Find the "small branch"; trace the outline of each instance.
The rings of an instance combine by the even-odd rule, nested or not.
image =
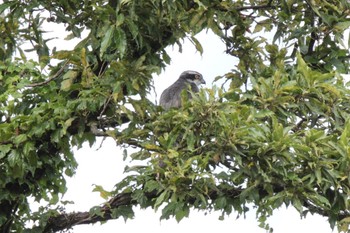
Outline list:
[[[88,125],[90,128],[91,133],[96,136],[105,137],[111,136],[103,129],[106,128],[114,128],[123,124],[130,122],[130,120],[125,113],[120,115],[120,120],[118,121],[117,119],[113,118],[108,118],[104,116],[101,116],[101,115],[105,110],[105,106],[104,109],[100,115],[100,117],[97,117],[98,123],[96,122],[90,122]]]
[[[112,98],[112,95],[110,95],[106,102],[104,104],[102,111],[101,111],[99,116],[98,119],[100,119],[99,124],[100,124],[100,128],[104,131],[102,124],[101,118],[102,119],[103,119],[103,115],[105,112],[107,108],[107,107],[109,104]]]
[[[314,50],[314,46],[317,38],[317,34],[313,31],[314,32],[311,32],[309,44],[308,46],[308,50],[307,55],[312,55],[312,54]]]
[[[46,85],[48,83],[54,80],[60,76],[63,72],[66,67],[67,63],[68,65],[69,60],[67,60],[59,70],[50,78],[42,82],[36,83],[34,83],[26,85],[26,87],[34,87]]]
[[[317,207],[310,202],[309,201],[305,201],[303,205],[306,208],[313,214],[314,213],[316,213],[321,216],[325,217],[329,217],[329,213],[321,208]],[[348,218],[350,216],[350,212],[348,211],[340,211],[337,215],[337,221],[340,221],[344,219],[344,218]]]
[[[299,131],[300,131],[302,124],[308,120],[304,118],[302,118],[292,129],[293,132],[295,133]]]
[[[99,122],[101,128],[107,128],[111,127],[113,128],[129,122],[130,122],[130,118],[125,113],[121,113],[119,116],[119,120],[118,121],[115,117],[111,117],[101,116],[101,113],[100,116],[96,118]]]
[[[9,141],[2,141],[4,142],[0,142],[0,145],[4,145],[13,144],[13,142]]]
[[[104,104],[102,111],[100,113],[99,118],[102,119],[103,115],[104,114],[106,110],[108,105],[110,102],[112,98],[112,95],[110,95],[107,100]]]

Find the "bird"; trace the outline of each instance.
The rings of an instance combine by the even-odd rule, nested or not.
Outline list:
[[[188,90],[188,100],[189,99],[193,98],[192,97],[191,93],[189,91],[195,93],[199,92],[199,86],[202,84],[206,84],[205,80],[203,78],[202,74],[196,71],[191,70],[187,70],[187,71],[182,72],[180,76],[177,81],[176,81],[170,86],[163,91],[160,98],[159,105],[163,107],[166,111],[167,110],[171,108],[177,108],[181,107],[181,94],[183,90]]]
[[[203,78],[202,74],[196,71],[188,70],[181,73],[177,81],[176,81],[162,92],[160,99],[159,104],[163,109],[168,110],[171,108],[177,108],[181,107],[181,94],[183,90],[186,90],[188,95],[188,99],[192,98],[191,92],[194,93],[199,93],[199,86],[202,84],[207,84]],[[159,159],[158,164],[159,168],[165,169],[166,165],[163,160],[164,159]],[[161,177],[159,171],[156,175],[156,179],[159,180]],[[174,144],[179,145],[179,140]],[[177,138],[181,138],[180,134]]]

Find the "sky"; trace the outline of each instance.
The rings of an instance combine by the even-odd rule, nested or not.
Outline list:
[[[107,190],[111,190],[115,184],[123,178],[123,171],[126,164],[123,160],[122,149],[118,147],[112,139],[100,139],[93,148],[86,146],[74,153],[79,165],[75,175],[71,178],[67,178],[68,191],[63,199],[74,201],[74,205],[67,206],[67,211],[88,211],[91,206],[102,204],[104,200],[96,192],[92,192],[94,184],[103,186]],[[225,232],[249,232],[264,233],[267,231],[258,227],[258,222],[255,218],[254,210],[250,211],[245,218],[236,219],[235,213],[227,217],[223,221],[219,220],[220,213],[215,212],[205,215],[205,212],[192,211],[189,217],[178,223],[173,219],[159,221],[160,214],[151,209],[141,210],[135,207],[135,219],[124,222],[124,219],[111,220],[104,224],[84,225],[73,227],[72,233],[90,233],[95,232],[108,233],[141,231],[145,233],[159,233],[163,232],[172,233],[186,231],[190,228],[205,233],[216,231]],[[229,72],[236,62],[234,58],[225,54],[224,44],[210,32],[203,32],[198,37],[205,51],[202,56],[196,51],[194,46],[189,41],[185,41],[182,54],[176,47],[167,49],[173,62],[158,76],[154,77],[155,94],[150,95],[151,100],[158,101],[162,91],[174,82],[184,70],[195,70],[201,73],[206,81],[205,87],[211,88],[215,77]],[[308,232],[331,233],[332,231],[326,219],[316,215],[309,215],[302,220],[296,210],[292,207],[287,209],[283,208],[276,211],[272,217],[267,221],[274,230],[273,233],[304,233]],[[61,45],[67,50],[67,45]],[[58,49],[60,45],[55,42]],[[70,46],[75,46],[72,41]]]

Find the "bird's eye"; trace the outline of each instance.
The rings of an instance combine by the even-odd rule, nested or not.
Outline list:
[[[200,79],[200,77],[197,73],[195,76],[195,79]]]

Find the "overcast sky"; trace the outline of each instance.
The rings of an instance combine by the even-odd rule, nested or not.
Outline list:
[[[178,223],[173,219],[159,221],[160,214],[156,213],[152,210],[140,210],[135,208],[136,215],[134,220],[129,220],[125,223],[123,219],[113,220],[101,225],[100,223],[90,225],[76,226],[73,230],[74,233],[87,233],[98,232],[103,233],[126,232],[132,232],[141,231],[145,233],[161,233],[165,232],[169,233],[188,232],[189,228],[203,233],[207,233],[216,231],[223,232],[248,232],[265,233],[266,231],[258,227],[258,223],[255,219],[255,211],[249,212],[245,218],[236,219],[236,215],[234,213],[223,221],[218,220],[220,213],[211,213],[206,215],[202,212],[192,211],[189,217]],[[123,171],[125,164],[122,159],[122,150],[115,146],[114,140],[106,139],[101,145],[101,140],[96,144],[94,148],[85,147],[75,152],[76,158],[79,165],[76,174],[73,178],[68,178],[68,191],[64,198],[66,200],[72,200],[75,204],[67,207],[67,211],[88,211],[90,207],[103,203],[104,201],[98,193],[92,192],[93,184],[101,185],[107,190],[111,190],[115,184],[123,178]],[[203,56],[196,52],[193,45],[189,42],[185,42],[182,53],[178,52],[176,47],[167,49],[173,61],[159,77],[155,77],[154,81],[157,97],[153,95],[150,98],[158,101],[162,91],[176,80],[182,71],[187,70],[196,70],[203,74],[206,83],[205,87],[212,88],[214,78],[227,72],[234,66],[236,60],[224,53],[225,49],[223,43],[211,33],[201,33],[198,38],[202,44],[204,49]],[[305,219],[301,220],[299,215],[292,207],[287,210],[281,209],[275,212],[274,216],[270,218],[268,222],[274,229],[273,233],[302,233],[307,232],[330,233],[332,232],[326,219],[319,216],[314,216],[310,215]],[[67,45],[61,45],[61,49],[68,49]],[[60,44],[53,42],[57,46],[60,50]],[[69,46],[73,46],[72,41]]]

